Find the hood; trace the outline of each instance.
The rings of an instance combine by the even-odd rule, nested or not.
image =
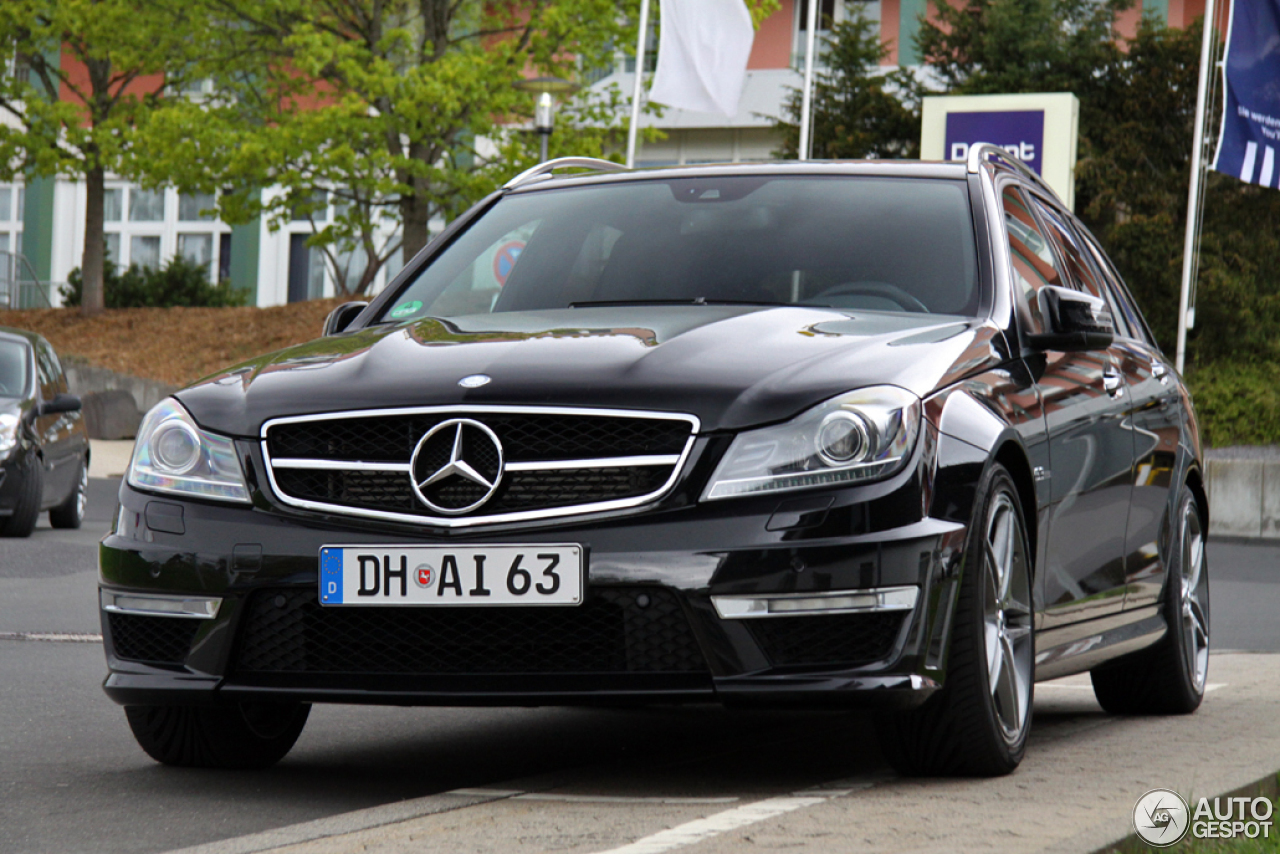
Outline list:
[[[458,404],[558,405],[682,412],[697,415],[705,430],[736,429],[783,420],[826,398],[867,385],[894,384],[921,395],[999,363],[1001,335],[992,324],[949,316],[839,311],[799,307],[627,306],[421,319],[322,339],[259,357],[193,384],[176,395],[205,428],[230,435],[258,436],[262,422],[273,417],[359,409]],[[491,382],[473,390],[461,387],[458,381],[475,373],[490,376]]]

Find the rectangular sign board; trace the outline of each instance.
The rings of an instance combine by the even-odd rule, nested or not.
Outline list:
[[[1007,95],[931,96],[923,99],[921,158],[927,160],[966,160],[971,145],[981,142],[996,144],[1017,157],[1043,178],[1069,209],[1074,205],[1074,176],[1077,148],[1079,102],[1072,93],[1033,93]]]

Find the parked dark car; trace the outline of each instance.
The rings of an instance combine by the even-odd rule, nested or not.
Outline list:
[[[1116,271],[1091,235],[1028,168],[991,146],[976,148],[967,163],[783,163],[624,171],[598,161],[556,161],[522,175],[449,226],[371,303],[336,308],[321,340],[252,360],[184,389],[145,416],[113,531],[101,545],[101,599],[110,696],[122,705],[139,744],[161,763],[261,767],[286,755],[316,701],[434,705],[719,702],[729,705],[874,706],[885,754],[905,774],[1005,774],[1023,758],[1035,681],[1089,670],[1103,708],[1116,713],[1187,713],[1202,701],[1208,657],[1207,511],[1199,437],[1191,403]],[[555,176],[571,165],[600,171]]]
[[[69,393],[67,381],[53,347],[41,336],[22,330],[0,327],[0,536],[27,537],[34,530],[40,513],[48,509],[50,525],[60,528],[79,528],[84,518],[90,447],[79,398]]]

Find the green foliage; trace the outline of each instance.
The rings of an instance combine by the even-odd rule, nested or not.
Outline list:
[[[234,307],[248,304],[248,292],[234,288],[226,280],[215,285],[209,282],[207,268],[189,261],[181,256],[174,256],[165,267],[159,269],[143,268],[133,265],[122,273],[108,260],[104,267],[105,302],[106,308],[173,307]],[[65,306],[77,306],[81,305],[83,282],[80,270],[76,269],[68,275],[68,284],[59,288]]]
[[[817,159],[901,158],[918,156],[920,129],[919,98],[922,92],[913,75],[904,69],[882,74],[880,64],[889,53],[888,45],[880,40],[878,25],[856,11],[854,18],[834,25],[826,42],[827,69],[816,71],[813,90],[812,156]],[[793,160],[797,155],[803,91],[792,88],[784,104],[785,119],[774,119],[774,127],[783,137],[776,157]]]
[[[1113,31],[1114,14],[1132,4],[1117,0],[1095,5],[1090,0],[975,0],[961,8],[940,4],[938,23],[923,23],[919,39],[922,55],[956,94],[1072,91],[1081,99],[1076,211],[1107,249],[1143,310],[1163,350],[1172,355],[1175,343],[1201,34],[1200,22],[1183,30],[1169,28],[1154,18],[1144,18],[1135,37],[1125,41]],[[1275,393],[1280,346],[1280,282],[1272,272],[1280,267],[1280,193],[1241,183],[1230,176],[1209,173],[1200,250],[1196,324],[1188,343],[1188,370],[1208,444],[1280,443],[1280,402]]]
[[[638,0],[344,0],[191,0],[190,5],[212,22],[201,38],[199,74],[214,79],[215,97],[155,116],[138,148],[185,189],[219,192],[222,219],[236,223],[264,213],[277,226],[318,189],[334,192],[346,204],[332,223],[314,223],[313,245],[364,253],[359,281],[345,281],[334,251],[328,260],[342,291],[365,292],[379,269],[401,246],[407,258],[426,244],[432,223],[450,220],[536,160],[537,140],[530,134],[509,132],[510,126],[532,117],[535,97],[512,86],[531,73],[573,78],[579,69],[611,65],[616,44],[634,44]],[[602,115],[603,104],[576,101],[551,141],[555,153],[598,154],[621,132],[615,113]],[[755,14],[778,7],[778,0],[750,0]],[[280,186],[284,193],[264,198],[259,187]]]
[[[1271,445],[1280,441],[1280,365],[1275,362],[1235,362],[1224,359],[1190,372],[1188,378],[1204,442],[1207,446],[1218,447],[1234,445]]]

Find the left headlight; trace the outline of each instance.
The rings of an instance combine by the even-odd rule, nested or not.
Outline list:
[[[895,386],[876,386],[852,392],[824,402],[785,423],[738,434],[718,466],[702,496],[704,500],[860,482],[886,477],[903,466],[913,446],[920,427],[921,403],[915,395]]]
[[[18,426],[20,422],[20,415],[3,411],[0,415],[0,456],[5,454],[17,445]]]
[[[249,494],[232,439],[209,433],[199,428],[185,409],[172,398],[160,403],[147,414],[140,426],[128,475],[128,482],[134,487],[195,497],[227,501],[250,502]]]

